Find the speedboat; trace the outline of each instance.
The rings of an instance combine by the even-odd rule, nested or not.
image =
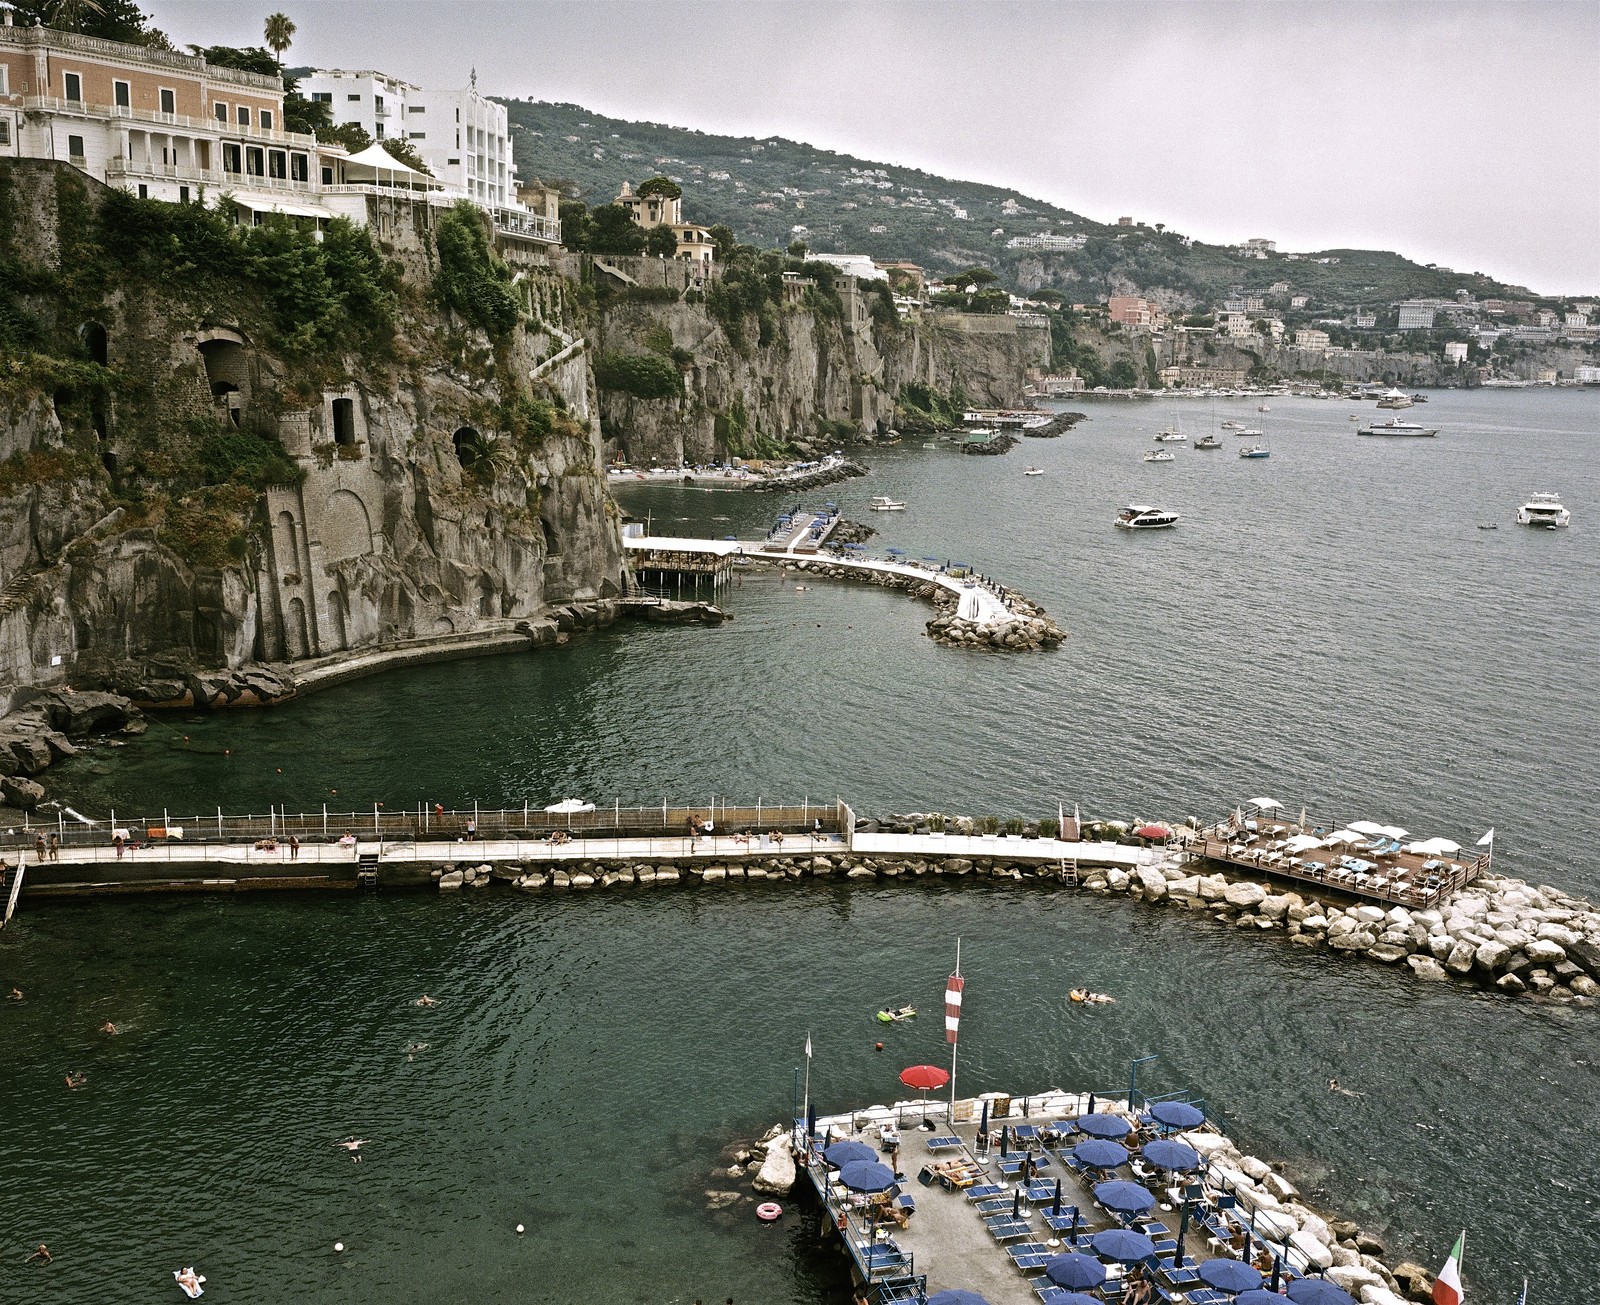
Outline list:
[[[1030,466],[1025,471],[1025,476],[1039,476],[1044,474],[1041,468]]]
[[[1252,427],[1239,427],[1234,430],[1234,434],[1239,437],[1260,438],[1264,436],[1264,432],[1260,429]]]
[[[1179,519],[1179,515],[1153,506],[1134,504],[1121,511],[1113,524],[1119,528],[1136,530],[1168,528],[1174,526]]]
[[[1154,437],[1157,442],[1186,442],[1188,438],[1186,434],[1175,428],[1169,428],[1161,431]]]
[[[870,510],[877,511],[906,511],[906,503],[893,500],[890,496],[880,495],[872,498],[868,505]]]
[[[914,1017],[917,1013],[916,1009],[908,1004],[899,1007],[880,1009],[875,1016],[879,1022],[886,1023],[899,1022]]]
[[[1171,462],[1175,461],[1175,455],[1169,450],[1155,450],[1143,454],[1143,461],[1150,463]]]
[[[1390,418],[1382,422],[1373,422],[1356,433],[1360,435],[1376,436],[1421,437],[1435,437],[1438,433],[1437,429],[1431,429],[1417,423],[1403,421],[1397,418]]]
[[[1193,446],[1194,450],[1209,449],[1214,449],[1222,447],[1221,441],[1214,436],[1209,434],[1200,438]]]
[[[1255,444],[1241,449],[1239,455],[1243,459],[1264,459],[1270,457],[1270,452],[1264,444]]]
[[[1235,430],[1239,428],[1239,423],[1230,419],[1224,420],[1221,424],[1221,429]]]
[[[1568,526],[1570,522],[1570,513],[1561,503],[1557,495],[1549,493],[1536,493],[1531,495],[1529,501],[1520,507],[1517,514],[1518,523],[1551,530]]]
[[[1269,406],[1265,404],[1258,405],[1257,411],[1263,413],[1270,412],[1271,410]]]

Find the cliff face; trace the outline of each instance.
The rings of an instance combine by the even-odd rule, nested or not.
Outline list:
[[[1019,404],[1029,367],[1049,367],[1049,327],[1004,315],[924,314],[889,323],[854,283],[842,283],[836,300],[794,292],[731,337],[684,265],[643,258],[568,258],[564,266],[574,281],[605,284],[588,323],[598,357],[653,355],[674,361],[682,377],[681,393],[653,398],[606,387],[603,366],[600,411],[608,451],[640,465],[706,462],[731,455],[758,456],[786,443],[810,450],[830,449],[847,440],[875,438],[896,425],[896,401],[907,384],[958,394],[977,407]]]
[[[557,604],[590,604],[602,613],[619,592],[623,559],[615,513],[604,491],[592,379],[582,350],[572,350],[566,288],[534,255],[481,271],[514,306],[493,335],[439,303],[441,213],[423,208],[373,216],[378,245],[347,229],[318,241],[293,233],[222,233],[248,250],[252,279],[230,279],[221,266],[237,256],[202,212],[153,212],[57,165],[14,163],[0,175],[0,279],[17,288],[0,296],[0,710],[29,687],[71,682],[135,690],[196,668],[233,669],[254,661],[293,662],[427,638],[492,633],[543,620]],[[108,204],[139,221],[177,226],[143,242],[100,221]]]

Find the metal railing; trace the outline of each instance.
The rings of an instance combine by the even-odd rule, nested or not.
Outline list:
[[[83,35],[46,27],[0,25],[0,43],[26,47],[51,47],[110,58],[122,63],[152,64],[183,71],[199,77],[250,87],[270,95],[282,95],[282,80],[273,76],[211,64],[202,57]]]
[[[51,96],[24,96],[23,110],[56,113],[100,120],[118,119],[152,125],[168,126],[203,135],[208,139],[237,138],[255,143],[265,142],[311,151],[317,150],[318,142],[315,136],[208,118],[115,105],[103,105]]]

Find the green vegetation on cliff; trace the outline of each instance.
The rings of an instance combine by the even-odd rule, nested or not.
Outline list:
[[[434,284],[441,303],[494,339],[503,339],[513,331],[519,320],[520,304],[509,269],[491,248],[483,212],[464,199],[438,219],[435,236],[439,262]]]

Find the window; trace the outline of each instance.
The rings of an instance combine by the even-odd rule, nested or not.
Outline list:
[[[332,399],[331,410],[336,445],[348,447],[355,444],[355,431],[353,409],[353,400],[346,398]]]
[[[411,114],[423,114],[427,111],[425,106],[409,106],[407,111]]]
[[[237,108],[237,120],[239,125],[245,126],[249,126],[251,121],[249,107],[240,104]]]
[[[9,146],[11,137],[10,128],[10,120],[0,116],[0,146]]]
[[[307,182],[309,178],[309,164],[308,155],[301,153],[294,153],[289,156],[290,174],[291,179],[300,182]]]
[[[64,98],[70,102],[82,102],[81,77],[76,73],[68,72],[63,74]]]
[[[220,121],[227,123],[229,116],[229,107],[227,103],[219,101],[214,104],[214,110],[216,118]]]
[[[225,141],[222,145],[222,153],[223,171],[236,174],[242,172],[241,155],[241,148],[239,144]]]
[[[332,94],[329,92],[313,92],[310,98],[313,102],[322,103],[332,103]]]
[[[160,88],[159,93],[160,113],[167,115],[176,115],[175,91],[169,88]]]
[[[190,188],[185,185],[179,185],[179,202],[186,204],[190,202]]]
[[[285,151],[273,150],[268,153],[268,175],[274,178],[287,179],[287,157]]]
[[[68,135],[69,155],[72,159],[81,160],[84,156],[84,138],[79,135]]]
[[[130,83],[116,79],[113,84],[114,88],[114,103],[118,108],[131,108],[131,88]]]
[[[145,183],[140,183],[137,188],[138,192],[139,199],[148,199],[148,187]]]
[[[362,97],[359,93],[347,94],[347,102],[361,102]]]
[[[377,122],[375,125],[375,138],[379,140],[383,139],[385,134],[383,122]]]
[[[9,94],[8,77],[8,69],[5,64],[0,64],[0,94]]]
[[[259,125],[263,131],[270,131],[273,129],[273,115],[271,110],[263,109],[258,112]]]
[[[409,132],[409,139],[414,140],[426,140],[426,132]]]
[[[448,158],[448,166],[460,166],[460,157]]]
[[[325,166],[320,169],[321,175],[321,183],[325,186],[332,186],[334,183],[334,172],[333,167]]]
[[[265,162],[264,151],[259,147],[246,147],[245,154],[247,174],[254,176],[263,176],[265,171]]]

